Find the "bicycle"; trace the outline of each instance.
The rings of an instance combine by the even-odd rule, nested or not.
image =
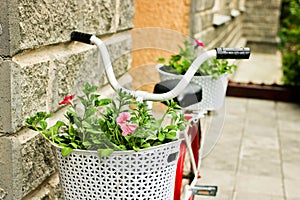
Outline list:
[[[174,200],[180,200],[180,194],[182,182],[182,178],[185,155],[186,151],[189,153],[191,158],[192,172],[190,179],[191,181],[190,185],[186,186],[184,200],[192,200],[195,195],[202,195],[215,196],[217,191],[217,186],[200,186],[196,185],[199,176],[197,175],[201,165],[201,160],[203,152],[203,146],[205,134],[201,134],[200,119],[206,114],[207,110],[200,109],[196,106],[202,99],[196,94],[199,90],[199,86],[190,84],[191,80],[203,62],[211,58],[224,59],[248,59],[250,55],[250,48],[217,48],[213,50],[206,51],[195,59],[181,80],[173,81],[171,84],[167,87],[161,83],[157,84],[157,88],[155,93],[151,93],[143,91],[132,91],[121,86],[116,79],[107,49],[103,41],[98,38],[94,35],[78,32],[72,32],[71,36],[71,40],[96,45],[102,56],[106,74],[109,83],[114,90],[122,89],[124,91],[139,99],[151,102],[154,101],[158,101],[162,102],[171,99],[176,99],[186,88],[195,87],[191,89],[196,93],[192,94],[197,96],[196,100],[187,102],[184,111],[185,117],[191,123],[191,127],[185,130],[183,136],[184,138],[181,144],[176,176]],[[162,90],[161,86],[165,87]]]

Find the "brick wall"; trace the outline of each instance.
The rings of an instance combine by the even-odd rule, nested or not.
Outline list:
[[[245,3],[245,9],[246,7],[244,22],[244,35],[247,39],[248,43],[252,48],[255,51],[268,52],[272,52],[276,51],[277,47],[278,40],[277,35],[279,26],[280,10],[281,4],[281,0],[247,0]]]
[[[242,27],[243,14],[241,5],[239,0],[228,0],[224,1],[216,0],[213,1],[209,0],[194,0],[192,4],[191,11],[191,35],[195,38],[204,42],[207,49],[218,47],[223,47],[227,46],[234,47],[244,45],[244,39],[242,42],[242,36],[243,32]],[[239,13],[235,15],[232,12],[236,11],[235,12]]]
[[[103,39],[107,44],[116,73],[120,76],[127,71],[131,60],[131,35],[129,31],[133,26],[133,19],[134,5],[133,0],[79,0],[71,1],[65,0],[53,2],[48,0],[29,1],[25,0],[4,0],[0,5],[0,103],[0,199],[11,200],[54,199],[62,199],[62,195],[59,189],[59,183],[50,146],[37,134],[23,127],[24,119],[35,112],[43,110],[56,113],[58,103],[66,94],[75,93],[82,89],[84,83],[88,82],[100,86],[104,85],[105,81],[102,71],[97,66],[97,53],[94,46],[69,41],[71,31],[77,30],[95,34]]]

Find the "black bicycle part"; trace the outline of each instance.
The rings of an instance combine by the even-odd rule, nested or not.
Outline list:
[[[176,97],[173,100],[179,104],[180,106],[184,108],[194,104],[199,103],[202,99],[202,87],[194,83],[189,83],[187,87]],[[180,81],[180,79],[170,79],[172,80],[167,80],[160,82],[155,85],[153,93],[159,94],[168,92],[172,90]],[[167,103],[163,102],[161,102],[165,104]]]
[[[71,33],[71,40],[73,41],[77,41],[82,42],[87,44],[91,44],[90,38],[94,35],[85,33],[80,32],[74,31]]]
[[[222,48],[215,48],[215,49],[217,53],[217,59],[249,59],[251,51],[250,48],[246,47],[236,48],[226,48],[220,47]]]

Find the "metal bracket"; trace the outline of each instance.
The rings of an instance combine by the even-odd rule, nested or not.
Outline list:
[[[192,189],[192,191],[193,195],[197,195],[210,196],[216,196],[218,188],[216,187],[218,186],[207,186],[199,185],[195,185]]]

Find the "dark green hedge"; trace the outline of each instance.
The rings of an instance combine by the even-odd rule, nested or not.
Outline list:
[[[283,81],[285,85],[300,85],[300,0],[282,0],[281,21],[281,25],[279,33],[279,36],[281,40],[280,47],[283,57],[282,63],[283,73]]]

